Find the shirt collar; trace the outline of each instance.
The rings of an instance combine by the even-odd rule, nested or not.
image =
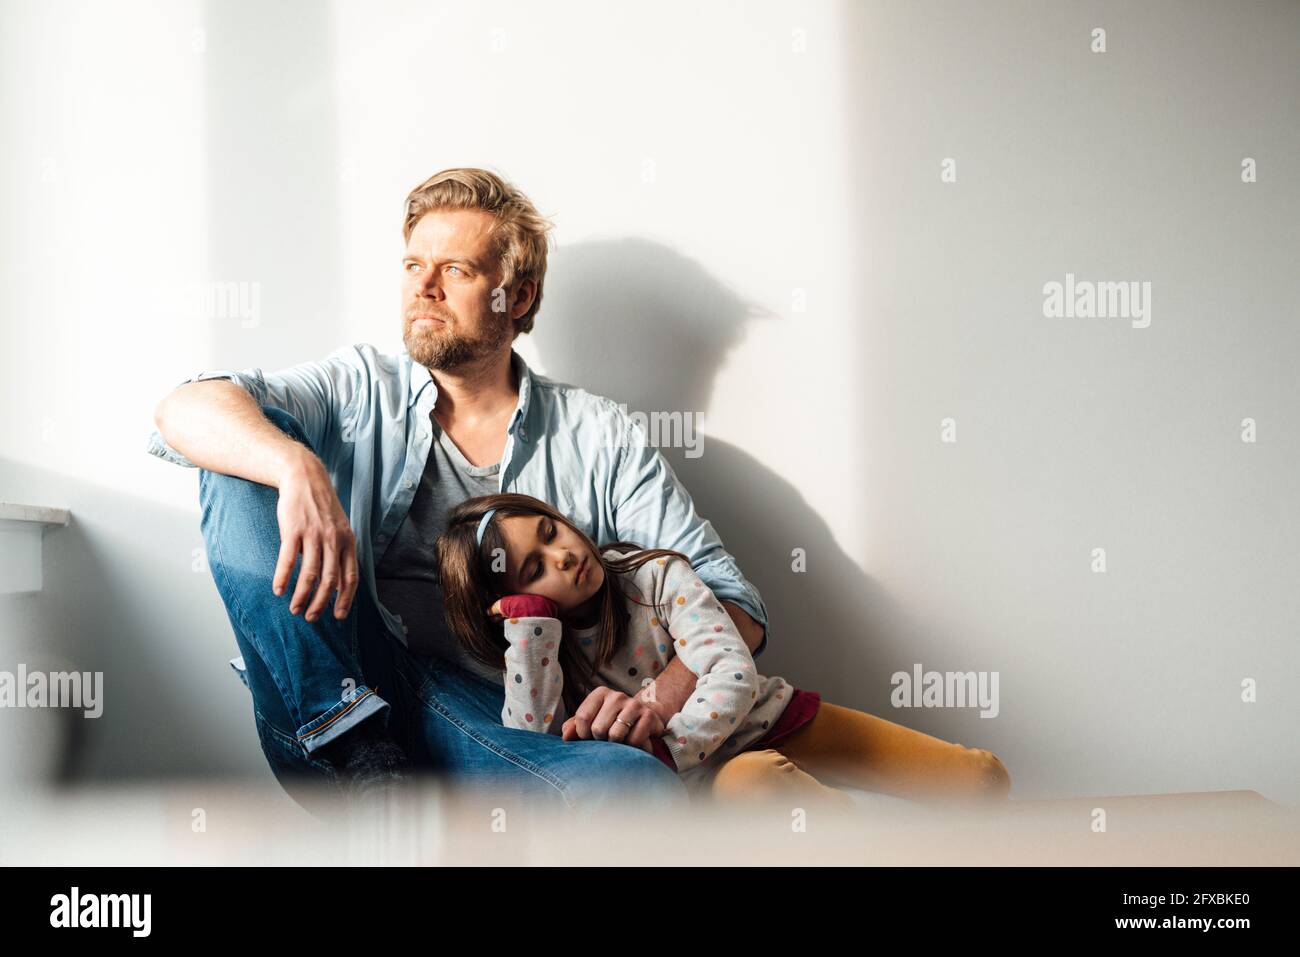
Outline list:
[[[507,431],[512,433],[519,424],[527,419],[533,388],[533,373],[517,350],[511,349],[511,365],[518,383],[518,402],[509,424]],[[411,365],[408,410],[415,405],[423,391],[427,388],[432,390],[432,404],[436,404],[438,392],[436,384],[426,367],[410,359],[409,352],[403,352],[404,356]]]

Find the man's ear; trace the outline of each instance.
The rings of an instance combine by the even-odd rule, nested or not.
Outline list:
[[[510,309],[510,315],[512,322],[521,318],[531,307],[536,294],[537,282],[531,278],[526,278],[519,281],[510,297],[511,302]]]

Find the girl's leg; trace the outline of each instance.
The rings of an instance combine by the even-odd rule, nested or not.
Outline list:
[[[1010,787],[1010,775],[996,755],[989,751],[963,747],[863,712],[823,702],[813,720],[780,742],[778,747],[785,756],[820,781],[828,784],[881,792],[913,800],[938,803],[1004,799]]]
[[[741,801],[786,802],[852,810],[855,806],[853,799],[846,793],[827,786],[798,766],[779,750],[768,749],[740,753],[727,761],[718,771],[711,784],[711,797],[726,804]]]

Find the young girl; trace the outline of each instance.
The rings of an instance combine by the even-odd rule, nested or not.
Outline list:
[[[470,655],[502,671],[506,694],[501,718],[505,726],[575,737],[575,714],[591,693],[606,687],[628,695],[603,698],[598,715],[589,719],[592,736],[621,742],[639,730],[653,729],[647,748],[681,776],[690,791],[722,797],[785,798],[853,807],[849,796],[828,783],[881,791],[918,800],[1005,797],[1010,781],[1005,768],[991,752],[961,747],[854,710],[822,702],[818,693],[797,689],[781,678],[758,675],[750,652],[725,610],[682,553],[619,542],[599,547],[550,505],[530,496],[506,493],[470,499],[449,511],[447,527],[436,546],[448,626]],[[653,682],[676,655],[698,678],[681,711],[665,719],[653,709]]]

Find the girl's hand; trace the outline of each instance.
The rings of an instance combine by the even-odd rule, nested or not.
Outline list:
[[[578,739],[597,739],[626,744],[653,753],[650,739],[666,732],[665,723],[650,706],[640,699],[601,685],[594,689],[572,716],[562,726],[562,739],[566,741]]]
[[[543,596],[530,594],[521,594],[502,597],[494,602],[487,610],[488,617],[496,621],[506,618],[533,617],[545,617],[558,618],[559,612],[558,605],[552,600]]]

